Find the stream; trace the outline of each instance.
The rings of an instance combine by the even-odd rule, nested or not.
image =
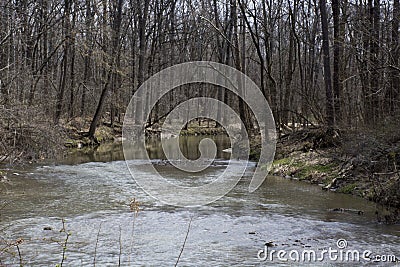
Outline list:
[[[121,145],[115,144],[105,144],[94,150],[83,149],[72,152],[63,160],[38,166],[32,166],[12,171],[8,178],[10,183],[0,183],[0,266],[19,266],[21,261],[24,266],[55,266],[62,262],[64,266],[174,266],[180,256],[178,266],[357,266],[365,265],[377,266],[396,266],[391,257],[396,256],[400,260],[400,225],[387,225],[376,223],[376,204],[353,196],[323,191],[319,186],[279,177],[268,176],[263,185],[253,193],[248,193],[248,186],[256,163],[250,163],[244,176],[232,191],[214,203],[201,207],[185,208],[166,205],[146,194],[135,182],[127,168]],[[156,142],[150,142],[149,153],[159,171],[178,182],[197,183],[220,175],[229,163],[228,154],[221,151],[230,147],[229,140],[222,136],[211,137],[217,145],[217,158],[213,164],[200,174],[178,172],[172,165],[164,164],[161,146]],[[300,255],[306,250],[315,252],[318,258],[323,250],[338,249],[337,259],[330,259],[326,253],[324,260],[313,259],[293,260],[289,256],[296,257],[296,250]],[[202,137],[193,136],[181,138],[182,152],[195,158],[199,156],[197,146]],[[360,255],[358,260],[339,255],[349,250],[359,251]],[[130,204],[134,197],[139,211],[131,211]],[[277,252],[264,259],[265,250]],[[278,259],[278,250],[286,252],[282,259]],[[344,241],[346,246],[339,248],[338,240]],[[366,260],[362,256],[366,250],[370,251]],[[347,211],[333,211],[337,208],[343,208]],[[17,247],[15,243],[19,238],[21,243]],[[363,211],[363,215],[352,211]],[[63,258],[63,245],[66,249]]]

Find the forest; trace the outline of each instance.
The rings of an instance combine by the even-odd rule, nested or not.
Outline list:
[[[121,121],[121,116],[135,90],[150,76],[167,67],[183,62],[204,60],[218,62],[232,66],[249,76],[257,83],[271,105],[278,128],[286,127],[292,122],[307,125],[333,125],[346,128],[371,127],[383,121],[395,120],[399,113],[399,1],[362,0],[358,1],[278,1],[256,0],[236,1],[167,1],[161,0],[79,1],[75,0],[57,1],[9,1],[1,0],[1,60],[0,65],[2,122],[14,116],[31,120],[47,121],[52,125],[61,125],[76,117],[88,117],[98,123],[97,115],[110,122]]]
[[[368,264],[377,255],[389,262],[400,262],[398,252],[400,214],[400,0],[60,0],[0,0],[0,266],[102,266],[106,265],[191,266],[251,266],[260,264],[260,253],[267,257],[268,251],[309,249],[321,250],[351,247],[351,251],[373,250],[372,258],[355,261],[353,265]],[[163,95],[153,107],[148,100],[162,90],[157,86],[146,92],[146,98],[133,103],[133,109],[150,113],[143,126],[149,163],[162,173],[168,185],[190,185],[193,194],[185,194],[157,184],[151,188],[174,200],[190,203],[210,192],[196,189],[205,184],[217,192],[211,181],[220,175],[224,166],[232,172],[226,176],[242,174],[231,189],[201,207],[170,204],[150,193],[138,181],[158,181],[159,176],[145,170],[142,158],[126,158],[137,153],[137,147],[125,148],[123,130],[134,96],[152,76],[175,65],[196,61],[219,63],[246,75],[259,87],[258,99],[266,100],[272,113],[277,139],[271,159],[262,160],[262,127],[271,121],[258,121],[254,111],[240,97],[222,86],[201,82],[179,86]],[[164,122],[176,107],[190,98],[211,97],[232,108],[244,123],[237,128],[248,131],[249,151],[243,172],[237,171],[242,159],[229,160],[235,151],[229,132],[219,121],[201,117],[185,122],[178,135],[170,137],[192,159],[200,159],[202,138],[211,138],[217,151],[209,167],[198,174],[177,172],[173,160],[167,159],[158,139]],[[267,171],[255,191],[247,192],[253,169]]]
[[[310,134],[323,139],[317,146],[321,147],[335,145],[335,138],[355,141],[342,146],[356,154],[367,150],[368,158],[376,154],[375,148],[380,147],[379,155],[386,159],[385,173],[398,173],[400,135],[398,131],[400,111],[400,67],[399,24],[400,12],[399,1],[365,0],[354,1],[298,0],[279,1],[265,0],[186,0],[180,1],[158,0],[73,0],[55,1],[1,0],[0,30],[1,53],[0,64],[0,161],[12,163],[25,159],[34,160],[51,157],[56,149],[61,149],[68,138],[77,135],[97,141],[101,139],[95,129],[105,124],[114,134],[120,130],[126,108],[132,96],[144,81],[161,70],[179,63],[194,61],[213,61],[231,66],[249,76],[259,87],[271,107],[279,136],[316,129],[326,129],[321,133]],[[194,96],[211,96],[239,109],[242,101],[225,90],[215,90],[200,86],[196,90],[189,86],[173,90],[153,111],[148,125],[157,124],[177,103]],[[243,114],[252,117],[246,109]]]

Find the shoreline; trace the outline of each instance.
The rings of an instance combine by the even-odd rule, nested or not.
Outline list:
[[[337,132],[332,136],[328,136],[323,128],[301,129],[281,136],[277,143],[275,157],[270,174],[285,178],[303,181],[318,185],[323,189],[340,193],[355,195],[384,206],[385,210],[376,214],[378,221],[390,224],[400,223],[400,179],[397,167],[400,163],[400,137],[398,143],[392,140],[371,138],[366,140],[365,135],[359,137],[357,132]],[[64,127],[62,138],[64,142],[58,152],[61,157],[73,149],[94,148],[107,143],[119,143],[122,139],[122,124],[114,124],[113,128],[105,122],[97,128],[94,141],[84,136],[84,127],[70,123]],[[181,136],[202,135],[216,135],[225,134],[224,129],[208,125],[206,126],[195,126],[181,132]],[[37,163],[44,162],[49,158],[58,159],[52,154],[45,155],[39,152],[36,157],[20,158],[8,166]],[[253,137],[250,141],[250,160],[258,160],[260,149],[259,137]],[[4,170],[0,170],[0,178],[6,177]],[[158,131],[150,132],[149,136],[157,136]],[[29,156],[33,153],[25,153]],[[5,166],[4,162],[0,165]]]
[[[363,141],[360,145],[355,132],[342,133],[333,139],[326,143],[325,129],[307,129],[289,134],[279,139],[273,164],[270,173],[288,179],[294,179],[318,185],[324,190],[353,195],[366,199],[384,207],[381,211],[377,211],[376,215],[379,222],[390,224],[396,224],[400,222],[400,180],[397,166],[400,162],[400,144],[390,146],[386,149],[379,149],[386,145],[382,140],[378,146],[375,142]]]
[[[275,157],[270,174],[296,180],[303,181],[318,185],[324,190],[353,195],[366,199],[384,207],[377,215],[377,220],[384,223],[393,224],[400,222],[400,181],[399,172],[396,168],[400,163],[400,142],[395,142],[385,137],[378,139],[374,137],[374,133],[370,133],[370,138],[366,139],[365,135],[360,136],[359,132],[353,131],[341,132],[337,131],[332,135],[328,135],[325,128],[317,128],[313,129],[301,129],[281,136],[277,143]],[[182,130],[181,136],[200,135],[216,135],[225,134],[223,128],[204,126],[194,124],[186,130]],[[121,136],[122,129],[114,130],[115,135],[103,125],[99,129],[100,143],[118,140]],[[250,139],[250,159],[255,161],[259,159],[260,144],[258,136]],[[156,136],[159,131],[150,132],[149,136]],[[391,165],[386,162],[391,162]]]

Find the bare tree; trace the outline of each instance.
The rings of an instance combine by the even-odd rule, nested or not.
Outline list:
[[[65,0],[64,4],[64,8],[63,23],[65,43],[64,44],[64,49],[61,67],[61,73],[59,81],[59,87],[57,95],[56,104],[56,108],[54,120],[54,124],[58,124],[59,122],[62,110],[67,81],[67,72],[69,64],[69,57],[71,45],[71,27],[70,22],[71,4],[71,0]]]
[[[343,35],[340,31],[340,8],[338,0],[332,0],[333,25],[334,27],[334,41],[333,62],[334,60],[333,67],[333,89],[334,99],[335,119],[340,121],[341,115],[341,109],[340,111],[341,103],[340,101],[342,89],[341,80],[340,65],[342,53],[341,54],[343,40],[341,36]]]
[[[101,93],[98,105],[94,115],[89,129],[88,136],[93,139],[95,132],[96,128],[101,115],[102,109],[103,108],[106,96],[109,90],[109,86],[112,75],[115,70],[114,68],[117,66],[117,62],[118,54],[116,57],[112,56],[110,61],[111,61],[108,73],[107,74],[107,78]],[[112,48],[111,52],[119,51],[118,47],[119,45],[121,28],[122,14],[122,9],[124,0],[118,0],[116,11],[113,17],[113,25],[112,30],[113,33]]]
[[[42,109],[53,122],[61,126],[82,117],[84,131],[88,128],[87,114],[92,114],[89,131],[92,138],[101,122],[117,127],[130,98],[147,77],[173,64],[195,60],[209,60],[227,64],[244,72],[257,83],[264,96],[269,102],[280,130],[293,132],[298,126],[319,125],[354,127],[382,119],[384,115],[398,116],[400,111],[399,44],[399,0],[387,1],[372,0],[354,1],[290,0],[286,1],[256,0],[230,0],[222,3],[215,0],[196,1],[122,0],[81,1],[67,0],[61,2],[45,0],[33,1],[0,0],[0,55],[0,105],[25,107]],[[249,128],[254,123],[245,104],[234,95],[224,90],[210,90],[193,84],[189,90],[179,88],[158,103],[151,113],[148,124],[157,124],[177,103],[194,96],[211,96],[224,101],[240,113]],[[135,103],[136,112],[140,112],[149,108],[148,103],[154,87],[145,100]]]
[[[324,57],[324,79],[325,83],[326,101],[326,120],[329,127],[334,127],[334,115],[333,98],[331,78],[330,60],[329,43],[328,20],[326,8],[326,0],[320,0],[319,4],[321,17],[321,23],[323,43],[322,46]]]
[[[387,95],[387,100],[389,104],[390,108],[390,115],[394,116],[398,112],[399,108],[398,106],[400,102],[400,67],[399,69],[400,61],[399,59],[400,57],[399,32],[400,8],[399,0],[393,0],[393,7],[392,30],[391,39],[390,64],[390,87],[389,92]]]

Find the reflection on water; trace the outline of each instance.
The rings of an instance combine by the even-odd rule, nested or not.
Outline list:
[[[76,164],[88,162],[107,162],[111,161],[124,160],[124,155],[121,143],[107,143],[95,148],[72,149],[67,157],[61,162],[67,164]],[[224,149],[230,148],[230,141],[228,137],[224,135],[217,135],[215,136],[181,136],[179,139],[180,148],[184,156],[190,159],[196,159],[200,157],[200,152],[198,148],[200,141],[204,138],[209,138],[215,142],[217,149],[217,158],[222,158],[229,159],[230,154],[223,152]],[[162,148],[161,142],[156,138],[150,138],[146,140],[146,149],[150,159],[164,159],[166,158]],[[138,149],[133,145],[128,147],[128,153],[132,154],[134,158],[143,159],[146,157],[141,154],[139,149]],[[171,141],[166,140],[166,146],[169,147]]]
[[[370,250],[375,253],[399,255],[400,229],[398,225],[389,226],[375,223],[375,204],[355,197],[322,191],[320,187],[277,177],[269,177],[256,192],[249,194],[248,187],[253,166],[248,169],[245,176],[229,194],[214,203],[202,207],[187,209],[164,205],[146,194],[134,181],[126,167],[120,146],[112,144],[100,147],[94,152],[76,151],[61,164],[45,166],[19,171],[10,177],[12,184],[1,187],[1,201],[7,201],[8,205],[0,211],[0,265],[11,266],[19,265],[18,253],[13,245],[8,252],[4,249],[6,243],[22,238],[24,242],[19,246],[24,263],[28,266],[54,266],[60,262],[65,234],[59,231],[62,227],[61,218],[66,218],[66,229],[71,232],[67,245],[65,266],[94,266],[116,266],[120,261],[122,266],[173,266],[181,250],[191,217],[192,223],[179,266],[234,266],[275,265],[288,266],[292,264],[281,262],[260,262],[257,258],[257,253],[268,242],[273,242],[275,250],[310,249],[321,250],[330,247],[336,248],[336,239],[343,238],[347,240],[350,249]],[[182,182],[196,184],[219,175],[229,163],[220,152],[215,163],[201,174],[179,172],[172,166],[156,160],[159,170],[178,183]],[[153,159],[163,159],[159,144],[153,143],[151,155]],[[141,203],[138,215],[130,211],[129,204],[132,197]],[[344,208],[364,211],[364,215],[348,212],[331,212],[331,208]],[[229,147],[229,141],[218,136],[218,151]],[[186,153],[198,153],[195,141],[188,141]],[[349,266],[367,265],[366,261]],[[314,262],[311,266],[323,265]],[[368,263],[373,267],[377,263]]]

